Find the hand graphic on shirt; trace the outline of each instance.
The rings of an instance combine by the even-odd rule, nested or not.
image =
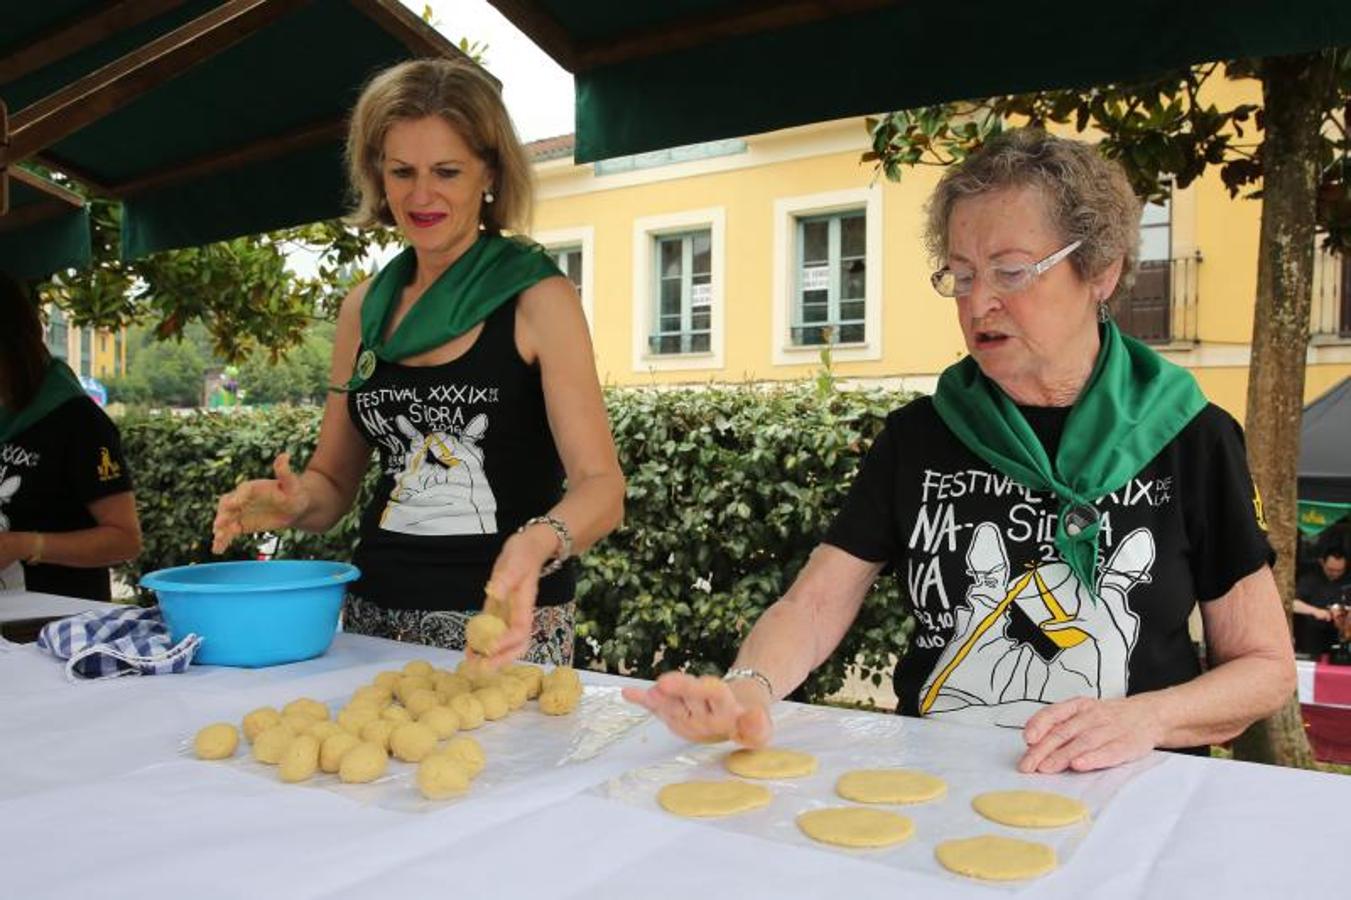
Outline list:
[[[471,419],[459,435],[434,430],[422,435],[402,414],[395,417],[395,425],[408,443],[402,470],[395,474],[388,503],[379,523],[385,530],[413,534],[442,535],[496,532],[496,501],[484,471],[484,455],[479,443],[489,427],[486,415],[480,414]]]

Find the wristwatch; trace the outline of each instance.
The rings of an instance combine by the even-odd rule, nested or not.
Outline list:
[[[744,679],[750,679],[756,681],[764,687],[772,700],[777,698],[772,684],[769,678],[758,670],[747,667],[735,667],[728,670],[723,677],[723,681],[728,682]]]

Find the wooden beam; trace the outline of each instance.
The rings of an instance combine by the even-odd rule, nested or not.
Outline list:
[[[347,123],[345,119],[312,124],[284,135],[266,139],[200,158],[166,171],[110,186],[113,195],[126,198],[148,190],[153,190],[239,168],[331,141],[344,139],[347,131]]]
[[[156,87],[239,42],[309,0],[226,0],[220,6],[21,110],[12,117],[10,162],[18,162],[31,156],[118,109]]]
[[[80,166],[67,162],[59,157],[50,153],[40,153],[28,158],[33,162],[53,170],[59,171],[80,183],[95,193],[104,196],[113,196],[112,192],[102,180],[89,173]]]
[[[85,205],[85,198],[63,186],[20,167],[15,167],[9,171],[10,177],[58,200],[72,207],[79,208]]]
[[[0,60],[0,84],[7,84],[105,40],[117,34],[181,6],[184,0],[119,0],[96,12],[83,14],[76,20],[64,23],[28,39],[25,46]]]
[[[38,222],[53,218],[63,213],[72,211],[72,207],[60,201],[53,200],[31,204],[10,211],[0,216],[0,233],[7,233],[21,230]]]
[[[351,4],[364,15],[374,21],[377,25],[400,41],[415,57],[439,57],[455,59],[468,59],[456,45],[398,0],[351,0]]]
[[[756,1],[742,4],[736,8],[662,23],[654,28],[626,33],[582,45],[577,48],[575,73],[600,67],[690,49],[728,38],[791,28],[896,5],[897,0],[795,0],[791,2]]]
[[[579,71],[577,46],[559,22],[546,12],[533,0],[489,0],[490,4],[495,7],[522,32],[566,70],[574,73]]]

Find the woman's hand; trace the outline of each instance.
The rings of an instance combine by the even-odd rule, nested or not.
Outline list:
[[[1165,733],[1151,698],[1145,694],[1132,697],[1111,699],[1077,698],[1056,703],[1036,713],[1025,724],[1023,733],[1028,749],[1017,765],[1020,772],[1051,774],[1066,770],[1085,771],[1113,767],[1142,757],[1157,747]]]
[[[289,465],[289,454],[281,453],[274,461],[275,479],[263,479],[246,481],[229,493],[220,498],[213,526],[213,553],[222,554],[233,539],[243,534],[278,530],[290,527],[308,509],[310,500],[301,478],[292,471]]]
[[[772,735],[772,723],[768,708],[772,699],[763,686],[752,679],[739,679],[729,683],[712,676],[694,677],[684,673],[670,672],[660,676],[653,687],[646,689],[626,687],[622,692],[626,700],[644,707],[661,720],[677,735],[691,741],[708,742],[731,740],[745,747],[756,748],[766,746]]]
[[[488,666],[496,668],[511,662],[524,654],[530,643],[541,570],[558,550],[558,539],[550,527],[536,525],[511,536],[504,544],[495,562],[486,588],[485,611],[497,615],[507,623],[507,629],[498,640],[495,653],[485,660]]]

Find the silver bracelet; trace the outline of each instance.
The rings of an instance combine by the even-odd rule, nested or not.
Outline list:
[[[776,697],[772,683],[767,676],[755,669],[746,667],[735,667],[728,670],[722,679],[726,682],[749,678],[764,686],[772,702]]]
[[[541,524],[546,525],[552,529],[558,539],[560,546],[559,550],[545,565],[540,572],[540,578],[549,575],[559,570],[567,559],[572,556],[573,544],[571,535],[565,523],[552,515],[544,515],[530,518],[517,529],[517,534],[534,525]]]

